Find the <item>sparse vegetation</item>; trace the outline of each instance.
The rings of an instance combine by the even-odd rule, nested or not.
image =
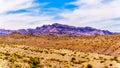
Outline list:
[[[120,35],[115,35],[101,36],[81,37],[83,36],[79,37],[60,36],[41,36],[29,35],[25,35],[13,34],[15,35],[4,36],[0,37],[0,68],[120,68],[120,56],[119,58],[120,52],[120,44],[119,39],[120,41]],[[105,55],[100,55],[103,54]],[[109,56],[112,55],[114,56]]]
[[[91,64],[88,64],[86,68],[93,68]]]
[[[120,34],[113,35],[97,36],[82,36],[78,37],[64,36],[42,36],[30,35],[32,34],[28,35],[12,34],[8,36],[6,36],[0,37],[0,43],[7,44],[23,45],[32,46],[36,46],[42,48],[50,48],[61,49],[61,48],[73,50],[77,50],[83,52],[100,53],[98,54],[112,55],[119,56],[120,54]],[[65,55],[63,54],[65,53],[61,54],[61,55]],[[26,47],[25,49],[27,49]]]
[[[115,68],[120,67],[120,63],[117,61],[120,61],[120,58],[118,57],[103,55],[101,55],[93,53],[88,53],[80,52],[75,50],[61,49],[44,49],[36,47],[21,45],[15,45],[11,44],[7,45],[8,44],[0,44],[0,60],[1,60],[3,61],[0,61],[0,65],[2,64],[2,66],[3,68],[7,67],[5,68],[46,68],[44,67],[51,68],[107,68],[105,67],[111,68]],[[1,63],[3,63],[5,64],[3,64]],[[25,49],[26,48],[28,49]]]

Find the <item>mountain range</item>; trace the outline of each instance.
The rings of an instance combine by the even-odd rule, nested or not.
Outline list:
[[[15,32],[22,34],[27,34],[42,35],[62,35],[77,36],[86,36],[101,35],[109,35],[114,34],[114,33],[107,30],[102,30],[90,27],[78,27],[66,25],[57,23],[55,23],[51,25],[44,25],[40,27],[36,27],[35,29],[30,28],[32,29],[24,29],[14,30],[10,30],[0,29],[0,35],[8,35]]]

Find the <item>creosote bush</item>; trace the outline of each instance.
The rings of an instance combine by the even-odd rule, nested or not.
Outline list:
[[[91,64],[88,64],[86,68],[93,68]]]
[[[3,46],[0,46],[0,60],[4,60],[5,62],[6,63],[2,64],[3,68],[7,68],[8,67],[9,68],[46,68],[44,67],[49,68],[92,68],[96,67],[96,66],[100,68],[111,67],[115,68],[118,67],[120,67],[116,65],[120,65],[120,63],[118,62],[120,59],[120,57],[115,56],[114,58],[114,56],[110,56],[98,54],[94,53],[82,52],[76,50],[64,49],[58,49],[52,48],[50,49],[44,48],[45,49],[31,46],[22,45],[0,44],[1,45]],[[6,67],[3,66],[8,66]]]

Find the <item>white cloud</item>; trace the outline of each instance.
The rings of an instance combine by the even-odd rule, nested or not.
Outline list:
[[[53,18],[53,16],[46,15],[42,14],[39,14],[39,10],[41,9],[37,8],[39,9],[35,8],[36,9],[30,7],[36,7],[37,5],[42,6],[47,4],[45,3],[40,4],[34,3],[33,5],[33,0],[0,0],[0,28],[5,29],[14,29],[12,30],[17,29],[28,28],[32,28],[38,26],[39,26],[45,23],[49,23],[53,21],[51,21]],[[30,11],[30,12],[19,13],[15,13],[7,14],[5,13],[12,11],[20,10],[22,9],[26,9]],[[32,9],[27,9],[30,8]]]
[[[0,17],[0,22],[3,22],[1,23],[0,23],[0,27],[3,28],[10,29],[14,29],[27,28],[31,28],[42,25],[42,24],[46,22],[46,23],[50,23],[50,20],[54,17],[50,16],[47,16],[43,15],[45,16],[41,15],[37,16],[32,16],[27,13],[23,13],[19,14],[14,14],[4,15]]]
[[[64,12],[59,15],[65,18],[63,21],[60,22],[68,23],[68,21],[71,25],[84,26],[91,26],[93,27],[102,29],[104,25],[104,30],[105,28],[105,27],[109,26],[109,25],[118,23],[118,20],[116,23],[116,20],[112,20],[113,18],[117,18],[120,17],[120,6],[119,8],[120,4],[120,0],[112,0],[111,2],[107,3],[102,3],[102,0],[79,0],[77,1],[69,4],[74,4],[79,6],[79,8],[74,10],[75,11]],[[114,27],[113,25],[113,30],[117,28],[119,27]],[[107,23],[109,22],[112,24]],[[111,28],[108,29],[112,30]],[[120,33],[120,28],[119,31]],[[114,30],[117,31],[119,30]],[[98,23],[98,27],[97,25]]]
[[[88,5],[97,5],[101,3],[101,0],[76,0],[78,1],[72,3],[70,4],[81,5],[81,4]]]
[[[17,10],[22,9],[28,8],[32,6],[32,4],[33,0],[0,0],[0,14],[5,12]]]
[[[103,3],[104,0],[78,0],[75,2],[70,3],[68,4],[73,4],[79,7],[74,10],[70,11],[65,9],[66,10],[61,10],[63,11],[62,13],[58,13],[54,15],[40,14],[38,13],[43,11],[40,11],[36,8],[28,9],[32,12],[28,12],[17,14],[7,14],[9,15],[3,14],[10,11],[12,11],[22,9],[34,7],[39,4],[33,4],[33,1],[35,0],[0,0],[0,28],[15,29],[23,28],[27,28],[31,27],[32,28],[38,26],[40,26],[44,24],[48,24],[57,22],[59,23],[72,25],[77,26],[90,26],[95,28],[111,30],[111,31],[115,31],[120,32],[120,30],[118,26],[114,26],[120,23],[120,20],[113,20],[113,18],[120,18],[120,0],[112,0],[107,3]],[[64,17],[61,19],[55,19],[53,18],[57,16],[59,16]],[[53,9],[56,11],[60,10],[62,9]],[[46,3],[41,6],[48,4]],[[109,1],[107,0],[105,1]],[[39,9],[41,9],[40,7]]]

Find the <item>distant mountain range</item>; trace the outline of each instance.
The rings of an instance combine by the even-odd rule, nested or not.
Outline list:
[[[42,35],[62,35],[77,36],[85,36],[100,35],[109,35],[114,34],[114,33],[107,30],[103,30],[97,29],[90,27],[78,27],[66,25],[57,23],[55,23],[51,25],[44,25],[40,27],[36,27],[35,29],[24,29],[14,30],[10,30],[0,29],[0,35],[8,35],[12,33],[17,32],[21,34],[27,34]]]

